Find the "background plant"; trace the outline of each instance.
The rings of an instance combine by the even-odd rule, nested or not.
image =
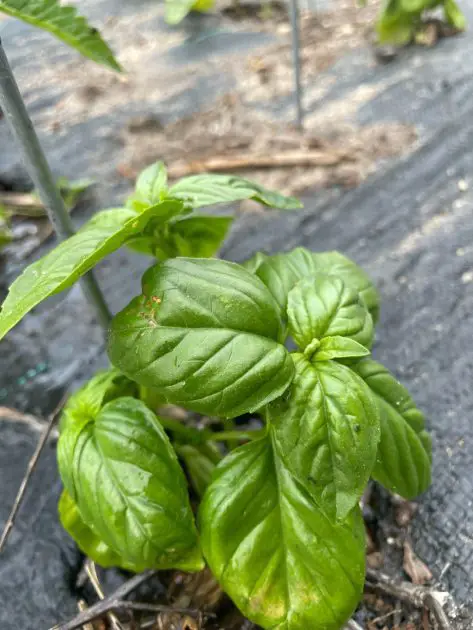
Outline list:
[[[215,4],[215,0],[166,0],[166,21],[170,24],[177,24],[183,20],[189,12],[193,11],[206,13],[211,10]]]
[[[216,253],[225,235],[221,220],[195,211],[208,204],[250,198],[287,210],[300,204],[240,178],[204,175],[186,178],[169,188],[162,163],[143,171],[127,207],[99,212],[83,229],[29,268],[12,286],[0,316],[0,330],[3,335],[36,303],[69,285],[108,253],[125,243],[160,259],[143,276],[141,293],[116,315],[110,329],[108,351],[114,368],[98,374],[70,399],[61,418],[58,462],[65,489],[59,506],[62,523],[86,554],[104,566],[117,566],[136,571],[150,568],[198,571],[207,563],[224,589],[248,618],[266,628],[341,628],[358,603],[364,584],[364,527],[358,503],[370,477],[409,499],[424,491],[430,483],[430,440],[424,428],[424,418],[403,386],[369,355],[380,305],[378,294],[364,271],[337,252],[314,253],[302,248],[271,256],[260,253],[243,265],[197,256],[195,252]],[[202,429],[165,415],[168,403],[217,419],[215,426]],[[233,420],[247,411],[260,417],[261,429],[241,430]],[[196,496],[202,497],[196,525],[190,503],[185,473]],[[200,225],[200,230],[182,228],[186,221]]]
[[[18,19],[49,32],[85,56],[116,71],[121,71],[121,68],[108,44],[104,40],[97,29],[90,26],[86,18],[78,14],[77,10],[74,6],[63,5],[57,0],[0,0],[0,12]],[[166,21],[170,24],[178,24],[190,11],[207,12],[214,6],[214,0],[166,0]]]
[[[75,7],[60,4],[58,0],[0,0],[0,12],[19,19],[49,32],[90,59],[118,71],[121,69],[108,45],[102,38],[97,29],[90,26],[85,18],[79,15]]]
[[[446,23],[458,30],[464,30],[466,26],[466,20],[455,0],[386,0],[380,13],[376,27],[379,43],[389,43],[397,45],[403,45],[412,41],[421,29],[426,12],[440,8],[443,12]]]

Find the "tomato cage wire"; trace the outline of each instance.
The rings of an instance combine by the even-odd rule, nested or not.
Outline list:
[[[18,87],[0,37],[0,107],[3,112],[20,150],[22,157],[32,181],[45,208],[48,217],[59,239],[63,240],[73,235],[75,231],[71,218],[66,209],[62,198],[54,180],[53,176]],[[99,323],[106,329],[109,324],[111,317],[107,304],[94,276],[93,272],[89,271],[81,280],[82,288],[90,305],[94,308]]]

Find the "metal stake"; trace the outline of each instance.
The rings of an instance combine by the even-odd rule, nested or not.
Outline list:
[[[292,35],[292,48],[294,75],[294,94],[296,107],[297,123],[298,128],[302,128],[303,124],[302,92],[301,79],[300,48],[300,26],[298,0],[290,0],[290,12]]]
[[[66,210],[61,196],[55,184],[54,179],[19,90],[0,39],[0,105],[20,148],[24,162],[50,220],[59,238],[64,240],[74,234],[74,227],[70,216]],[[108,327],[111,316],[104,298],[93,274],[90,272],[81,278],[82,287],[89,302],[95,309],[98,320],[104,328]]]

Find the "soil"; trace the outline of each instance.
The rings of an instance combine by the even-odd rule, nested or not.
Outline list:
[[[328,161],[332,164],[263,169],[240,168],[241,174],[251,176],[266,185],[290,194],[332,186],[356,186],[385,159],[398,156],[413,148],[417,135],[414,127],[394,122],[360,126],[349,120],[350,114],[373,96],[376,89],[355,91],[350,102],[347,98],[306,116],[303,132],[287,122],[274,123],[274,113],[261,105],[291,95],[293,90],[293,73],[287,13],[281,4],[270,4],[263,17],[259,5],[242,3],[234,7],[223,6],[222,13],[225,19],[236,21],[247,29],[273,33],[280,41],[247,58],[235,57],[227,71],[235,76],[235,85],[232,90],[214,102],[211,107],[168,125],[163,125],[154,115],[130,120],[122,136],[124,161],[119,166],[119,172],[133,179],[144,166],[156,160],[165,160],[171,169],[202,163],[207,158],[224,158],[238,153],[246,156],[277,155],[296,149],[302,153],[315,148],[321,153],[321,162]],[[336,62],[339,57],[365,43],[374,21],[378,6],[376,2],[362,9],[348,0],[337,3],[337,10],[316,15],[306,11],[301,17],[301,58],[304,80],[309,82]]]

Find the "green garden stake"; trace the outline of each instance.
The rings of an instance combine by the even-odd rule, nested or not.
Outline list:
[[[296,123],[298,128],[302,128],[303,124],[302,90],[301,79],[300,46],[300,26],[298,0],[291,0],[290,5],[290,12],[292,35],[292,48],[294,75],[294,93],[296,109]]]
[[[69,237],[75,233],[72,221],[65,207],[61,196],[57,188],[51,171],[37,136],[14,77],[0,39],[0,106],[18,144],[28,171],[55,231],[61,240]],[[103,327],[107,328],[111,317],[106,303],[93,274],[90,272],[81,279],[83,289],[88,300],[95,309],[99,321]]]

